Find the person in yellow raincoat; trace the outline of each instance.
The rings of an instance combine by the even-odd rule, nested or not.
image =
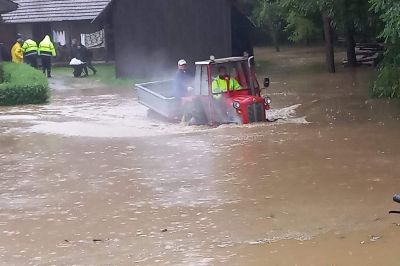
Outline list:
[[[22,38],[18,38],[16,43],[13,46],[11,50],[12,62],[17,63],[23,63],[23,53],[22,46],[23,42]]]

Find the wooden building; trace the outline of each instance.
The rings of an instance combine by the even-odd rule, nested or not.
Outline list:
[[[13,0],[18,4],[19,8],[9,13],[2,15],[3,24],[0,27],[0,41],[8,45],[12,45],[15,41],[17,33],[21,34],[25,38],[30,38],[40,42],[46,34],[51,36],[56,44],[60,51],[60,57],[69,56],[63,54],[68,52],[72,38],[80,40],[84,34],[90,34],[98,32],[103,29],[98,25],[91,23],[107,5],[111,0]],[[106,40],[99,46],[105,51]]]
[[[9,0],[0,0],[0,14],[2,14],[16,10],[18,6],[19,5],[14,2]]]
[[[115,46],[115,58],[118,77],[132,76],[137,77],[144,77],[155,76],[168,70],[175,69],[177,61],[182,58],[193,64],[197,60],[207,59],[212,55],[219,57],[226,57],[234,55],[242,55],[244,51],[252,51],[250,40],[250,34],[253,26],[249,19],[238,10],[233,0],[115,0],[110,2],[94,21],[112,29]]]
[[[18,4],[9,0],[0,0],[0,15],[9,12],[16,10],[18,8]],[[3,61],[3,54],[6,54],[5,50],[9,49],[8,47],[6,48],[4,44],[0,41],[0,62],[2,62]],[[1,26],[2,20],[1,22],[0,20],[0,28]],[[4,59],[8,59],[7,56]]]

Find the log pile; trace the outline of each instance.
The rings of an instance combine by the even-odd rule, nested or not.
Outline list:
[[[356,46],[356,53],[357,61],[359,65],[366,65],[376,67],[379,63],[382,60],[385,48],[383,44],[375,43],[357,43]],[[344,60],[342,64],[347,65],[348,64],[348,60]]]

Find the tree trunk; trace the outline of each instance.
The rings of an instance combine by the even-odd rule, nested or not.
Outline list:
[[[331,19],[329,15],[325,12],[323,12],[322,17],[323,17],[324,31],[325,38],[326,54],[326,61],[329,73],[335,73],[336,71],[335,67],[334,52],[333,41],[331,29]]]
[[[273,42],[276,52],[280,52],[280,47],[278,39],[276,35],[276,33],[272,33],[272,36]]]
[[[351,4],[351,0],[344,0],[342,8],[344,12],[344,17],[343,21],[344,29],[345,41],[347,52],[347,62],[349,66],[353,67],[357,66],[357,59],[355,49],[356,43],[355,45],[354,34],[354,21],[351,15],[352,15],[352,11],[350,8]]]
[[[347,52],[347,57],[348,65],[352,67],[353,67],[357,66],[357,62],[356,51],[355,52],[356,45],[351,27],[348,25],[346,25],[345,33],[345,37]]]
[[[276,52],[280,52],[279,38],[279,34],[277,30],[273,29],[273,27],[268,28],[270,29],[270,33]]]
[[[275,48],[276,52],[280,52],[280,47],[278,42],[276,40],[275,43]]]

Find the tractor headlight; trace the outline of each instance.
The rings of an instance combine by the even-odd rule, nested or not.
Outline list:
[[[239,102],[235,101],[234,103],[233,101],[233,107],[236,109],[240,109],[241,105]]]
[[[264,97],[265,103],[266,104],[270,105],[272,103],[272,99],[270,97],[266,97],[265,99]]]

